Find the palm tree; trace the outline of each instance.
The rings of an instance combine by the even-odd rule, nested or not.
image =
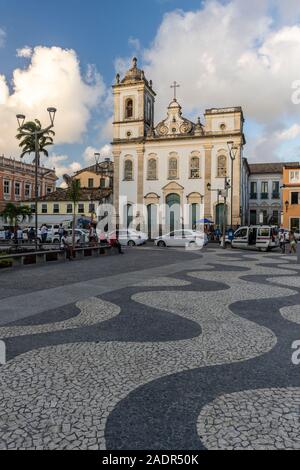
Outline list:
[[[20,223],[24,222],[27,218],[30,220],[32,216],[32,211],[30,207],[26,206],[19,206],[15,205],[12,203],[8,203],[5,208],[0,215],[1,215],[6,223],[8,222],[12,226],[16,229],[16,226]]]
[[[53,138],[55,136],[55,132],[53,130],[49,130],[42,134],[38,135],[38,156],[37,154],[38,161],[38,165],[40,165],[40,158],[39,154],[42,153],[48,158],[49,154],[46,148],[54,143]],[[22,150],[21,159],[27,154],[36,153],[35,142],[35,138],[34,134],[32,135],[25,136],[20,132],[16,137],[20,142],[19,146]],[[37,132],[41,131],[42,127],[41,122],[37,119],[34,121],[30,121],[26,123],[22,126],[22,131],[27,131],[31,133]],[[36,158],[34,158],[33,163],[36,164]]]
[[[73,250],[75,247],[75,235],[76,215],[76,207],[81,197],[81,192],[80,181],[78,180],[72,179],[72,181],[70,181],[68,190],[67,194],[68,200],[72,201],[73,205],[73,214],[72,235],[72,240]]]

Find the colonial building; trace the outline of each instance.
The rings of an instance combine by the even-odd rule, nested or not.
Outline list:
[[[228,142],[232,141],[237,148],[237,153],[233,167],[233,207],[231,207],[231,195],[229,191],[227,213],[229,219],[233,214],[233,224],[238,225],[242,223],[241,210],[243,195],[243,187],[241,173],[243,148],[245,141],[243,130],[244,120],[242,109],[238,107],[221,109],[215,108],[206,110],[204,123],[191,121],[183,116],[182,109],[176,97],[176,82],[174,86],[175,94],[167,110],[167,117],[156,125],[154,120],[156,95],[151,81],[147,80],[143,71],[137,67],[137,60],[133,59],[132,67],[121,81],[119,74],[113,87],[114,100],[113,151],[115,169],[114,184],[114,202],[117,214],[117,219],[120,224],[129,223],[134,217],[139,220],[141,228],[164,227],[175,228],[194,224],[201,217],[212,220],[218,225],[224,212],[223,199],[219,198],[217,190],[225,188],[225,177],[232,178]],[[177,212],[170,210],[175,206],[180,208]],[[211,191],[208,190],[208,183],[211,184]]]
[[[256,164],[249,164],[250,171],[249,182],[249,222],[254,225],[260,223],[269,224],[280,225],[283,209],[283,199],[281,190],[283,183],[283,175],[284,163],[258,163]],[[293,163],[286,165],[294,165]]]
[[[2,211],[8,202],[16,204],[34,197],[35,193],[35,165],[29,164],[23,162],[0,156],[0,211]],[[43,167],[39,167],[38,172],[38,190],[40,196],[44,196],[54,191],[56,185],[57,177],[54,169],[48,169]]]
[[[283,170],[283,222],[284,228],[291,230],[297,230],[299,234],[300,226],[300,164],[298,163],[284,165]]]
[[[97,216],[99,207],[104,204],[113,204],[113,199],[112,195],[113,189],[113,164],[110,159],[106,159],[106,161],[84,169],[76,173],[71,177],[65,176],[67,181],[74,179],[80,181],[81,193],[80,200],[76,207],[76,215],[79,218],[85,218],[90,220],[97,221]],[[52,193],[47,194],[39,198],[38,207],[39,224],[46,223],[52,224],[72,221],[73,215],[73,204],[68,195],[68,190],[59,188]],[[30,206],[34,212],[35,209],[34,199],[23,202]]]
[[[102,189],[113,188],[114,165],[110,158],[106,158],[104,162],[98,163],[94,165],[76,172],[73,179],[80,181],[81,188],[94,189]]]

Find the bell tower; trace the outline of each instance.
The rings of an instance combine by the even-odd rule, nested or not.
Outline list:
[[[115,84],[113,85],[114,105],[113,143],[135,140],[142,140],[154,129],[154,113],[155,93],[152,88],[152,81],[148,81],[145,77],[144,71],[137,67],[137,59],[133,57],[132,66],[127,72],[125,76],[122,80],[119,74],[117,74]]]

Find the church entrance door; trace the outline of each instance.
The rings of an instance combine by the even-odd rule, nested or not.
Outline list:
[[[174,193],[173,194],[169,194],[166,199],[167,208],[166,223],[167,227],[165,228],[171,232],[175,231],[173,230],[178,230],[182,228],[181,223],[180,212],[180,208],[181,200],[179,195]]]

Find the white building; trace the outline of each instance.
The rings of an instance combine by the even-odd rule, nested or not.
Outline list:
[[[204,125],[199,121],[193,122],[183,117],[181,107],[176,98],[176,85],[174,98],[168,107],[166,120],[154,125],[155,103],[155,93],[151,82],[146,79],[143,71],[137,68],[137,60],[133,58],[133,65],[122,81],[117,74],[116,83],[113,87],[114,100],[113,151],[115,167],[114,184],[114,202],[117,213],[117,221],[122,225],[130,223],[134,217],[142,229],[175,228],[185,225],[193,226],[200,216],[212,220],[217,225],[221,224],[224,210],[223,199],[219,197],[217,191],[208,191],[208,182],[213,190],[225,188],[225,177],[231,178],[231,161],[227,142],[232,141],[237,148],[237,152],[233,167],[233,194],[228,193],[227,215],[230,224],[232,210],[233,225],[244,223],[242,213],[243,191],[247,189],[242,183],[242,158],[245,141],[243,131],[244,119],[242,109],[238,107],[222,109],[217,108],[206,110]],[[178,205],[179,209],[167,210]]]
[[[249,222],[254,225],[262,223],[269,224],[280,225],[283,208],[282,205],[282,192],[281,188],[283,184],[283,171],[284,163],[259,163],[255,164],[249,164],[250,171],[249,182]]]

